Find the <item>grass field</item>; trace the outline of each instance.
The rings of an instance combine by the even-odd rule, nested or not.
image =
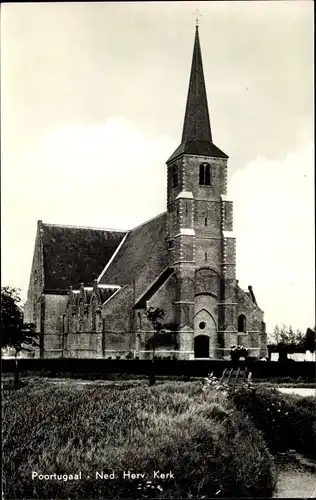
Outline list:
[[[212,390],[204,392],[200,382],[163,382],[149,388],[146,380],[114,381],[101,385],[90,384],[86,385],[69,381],[63,384],[48,383],[42,379],[34,380],[28,379],[28,385],[17,390],[3,389],[3,480],[4,498],[37,499],[154,498],[224,497],[271,496],[276,480],[273,461],[260,433],[246,416],[236,411],[225,394]],[[32,471],[47,475],[81,474],[81,480],[47,479],[32,479]],[[144,474],[144,478],[122,479],[123,471]],[[96,479],[96,473],[112,473],[114,470],[114,479]],[[172,474],[169,478],[160,477],[161,472]],[[159,476],[154,477],[154,471],[160,471]]]

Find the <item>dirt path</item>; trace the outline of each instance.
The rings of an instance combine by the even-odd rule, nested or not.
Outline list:
[[[294,394],[299,395],[303,397],[310,396],[316,396],[316,392],[315,388],[304,388],[286,387],[277,387],[277,390],[282,393],[287,394]]]
[[[291,460],[285,464],[279,465],[280,469],[276,491],[273,496],[273,498],[316,498],[316,462],[308,459],[299,454],[295,453],[292,457],[292,462]]]

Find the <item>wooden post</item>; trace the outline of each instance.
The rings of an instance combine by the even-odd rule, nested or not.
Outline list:
[[[234,382],[234,387],[236,385],[239,377],[240,371],[240,366],[237,371],[236,376]]]
[[[227,383],[229,384],[233,373],[233,368],[230,369],[232,370],[230,370]]]
[[[223,381],[226,374],[227,369],[226,367],[223,371],[222,376],[220,380],[220,385],[221,385]]]

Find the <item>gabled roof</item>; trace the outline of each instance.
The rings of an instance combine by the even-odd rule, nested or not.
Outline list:
[[[146,302],[150,300],[166,281],[172,276],[174,272],[174,268],[172,267],[167,267],[155,280],[147,290],[142,295],[136,302],[134,305],[134,309],[143,308],[147,307],[146,306]]]
[[[125,231],[120,231],[82,227],[56,225],[40,223],[40,227],[43,250],[44,284],[44,289],[52,290],[68,290],[70,286],[78,288],[82,282],[87,286],[92,286],[94,279],[96,279],[114,252],[126,233]]]
[[[199,36],[198,26],[196,26],[195,38],[187,101],[186,106],[182,137],[180,146],[176,150],[169,159],[167,163],[174,159],[181,154],[192,154],[204,156],[209,156],[227,158],[229,157],[213,143],[209,114],[202,60]]]
[[[132,282],[135,277],[139,275],[146,264],[155,253],[159,262],[159,266],[163,268],[168,267],[168,257],[166,237],[166,213],[163,213],[130,231],[127,235],[107,269],[100,275],[99,284],[111,284],[124,285]],[[166,247],[164,253],[158,250],[164,243]]]

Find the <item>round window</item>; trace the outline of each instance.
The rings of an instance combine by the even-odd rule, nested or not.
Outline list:
[[[201,329],[205,329],[206,325],[206,323],[204,322],[200,322],[199,327]]]

